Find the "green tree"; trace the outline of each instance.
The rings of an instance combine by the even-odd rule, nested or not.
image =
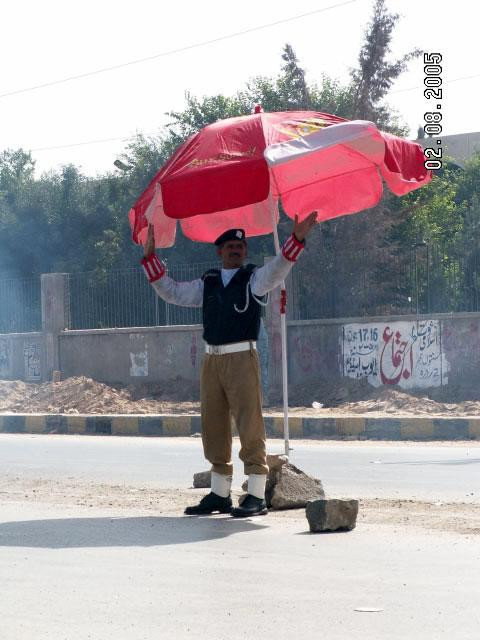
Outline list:
[[[305,76],[305,71],[300,67],[298,59],[291,45],[286,43],[282,56],[284,63],[282,67],[282,73],[277,81],[277,86],[283,99],[285,110],[308,110],[311,106],[309,91]]]
[[[34,184],[34,163],[30,154],[20,149],[7,149],[0,153],[0,268],[3,272],[14,273],[19,271],[25,274],[31,273],[32,265],[25,247],[33,241],[28,226],[30,216],[28,211],[22,211],[19,205],[24,199],[28,199]],[[24,233],[23,239],[18,233],[19,228]]]
[[[8,203],[13,203],[21,190],[24,187],[33,180],[34,170],[35,164],[30,153],[26,152],[21,149],[12,150],[8,149],[0,153],[0,194]]]
[[[373,17],[365,32],[364,41],[359,56],[357,68],[352,70],[351,75],[355,93],[354,106],[352,118],[374,121],[380,128],[401,135],[406,135],[409,131],[403,126],[399,125],[397,117],[392,113],[392,109],[382,103],[395,80],[406,70],[409,62],[417,57],[422,53],[419,49],[415,49],[394,62],[387,61],[394,30],[399,18],[398,14],[389,13],[384,0],[376,0],[373,11]]]
[[[452,244],[463,228],[463,222],[462,207],[458,204],[456,196],[458,187],[458,179],[457,172],[447,169],[442,176],[437,176],[427,185],[401,198],[392,199],[392,206],[393,212],[398,221],[390,235],[390,240],[405,247],[424,240],[430,243],[446,245]]]
[[[457,198],[459,202],[471,203],[473,198],[480,196],[480,152],[477,151],[464,165],[463,170],[458,172],[458,191]]]
[[[406,135],[409,129],[400,123],[398,116],[384,100],[394,81],[406,70],[408,62],[420,54],[418,48],[393,62],[388,61],[392,39],[399,16],[388,12],[384,0],[376,0],[371,21],[365,30],[364,39],[358,58],[358,67],[351,70],[351,85],[339,92],[335,84],[332,93],[332,112],[350,119],[360,119],[372,121],[381,129],[399,135]],[[320,245],[330,256],[332,265],[337,261],[337,256],[342,255],[346,266],[345,288],[339,287],[339,268],[334,269],[330,286],[337,297],[354,299],[359,292],[365,291],[366,273],[385,275],[385,264],[393,264],[395,248],[394,237],[398,240],[401,234],[394,235],[393,231],[398,223],[398,215],[394,212],[397,207],[395,196],[386,191],[377,206],[353,216],[345,216],[322,223]],[[373,306],[370,295],[374,296],[386,286],[379,276],[376,286],[370,288],[369,295],[362,295],[365,308]],[[368,269],[357,267],[367,251],[370,258]],[[338,97],[342,99],[341,108],[334,111]],[[379,257],[377,266],[373,261],[375,256]]]
[[[169,112],[168,115],[172,118],[172,122],[167,125],[168,137],[164,144],[171,147],[182,143],[189,137],[207,125],[222,119],[248,114],[252,112],[251,107],[242,101],[241,97],[237,96],[229,97],[221,95],[210,96],[206,96],[199,98],[193,96],[187,92],[185,96],[186,100],[186,108],[181,112]]]

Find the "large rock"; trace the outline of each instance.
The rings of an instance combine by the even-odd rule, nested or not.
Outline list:
[[[287,457],[282,455],[268,455],[267,460],[270,469],[266,483],[265,498],[268,507],[274,509],[292,509],[305,507],[308,501],[325,498],[325,495],[321,481],[306,474],[289,462]],[[246,480],[242,486],[243,491],[248,491],[248,483]]]
[[[267,506],[276,509],[289,509],[305,507],[308,502],[317,499],[323,499],[325,495],[321,481],[306,474],[290,463],[285,463],[277,469],[273,468],[269,473],[266,489],[266,498]]]
[[[195,473],[194,472],[193,481],[193,488],[211,488],[211,470]]]
[[[358,500],[322,499],[309,501],[306,507],[306,516],[308,520],[311,532],[318,532],[344,530],[351,530],[355,528],[358,511]]]
[[[273,485],[274,479],[274,475],[272,472],[280,469],[283,465],[288,463],[288,458],[286,455],[278,454],[267,454],[267,464],[269,468],[270,473],[268,475],[266,484],[267,490]],[[245,480],[242,485],[242,490],[246,492],[248,489],[248,480]]]
[[[286,455],[278,454],[267,454],[267,464],[270,471],[276,470],[288,462],[288,458]]]
[[[291,509],[305,507],[308,501],[324,498],[325,496],[321,481],[306,474],[290,463],[286,455],[267,455],[267,463],[270,470],[267,478],[265,496],[268,507],[274,509]],[[193,488],[211,488],[211,471],[204,471],[193,475]],[[242,486],[244,491],[248,490],[246,480]]]

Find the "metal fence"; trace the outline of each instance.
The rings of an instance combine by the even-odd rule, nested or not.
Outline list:
[[[42,322],[41,317],[41,297],[40,276],[25,278],[0,278],[0,333],[10,333],[40,331]]]
[[[69,274],[70,310],[70,329],[90,329],[94,328],[198,324],[202,322],[201,308],[182,307],[166,303],[157,296],[153,288],[148,282],[142,268],[129,268],[105,273],[91,272]],[[178,281],[188,281],[199,277],[210,268],[219,266],[217,262],[172,265],[168,269],[168,275]]]
[[[422,244],[403,250],[391,248],[351,252],[342,254],[325,251],[303,256],[287,280],[288,299],[287,312],[289,319],[305,319],[382,316],[402,314],[425,314],[436,312],[480,311],[480,243],[474,247],[455,250]],[[108,273],[104,277],[94,273],[70,274],[71,306],[71,328],[117,327],[192,324],[201,323],[201,310],[167,304],[157,296],[140,269],[127,269]],[[179,281],[197,278],[208,268],[220,266],[215,261],[190,265],[175,265],[168,269],[170,276]]]
[[[391,248],[341,253],[325,250],[306,253],[292,271],[286,283],[289,292],[287,311],[289,319],[303,319],[381,316],[418,313],[480,311],[480,241],[472,241],[460,247],[430,245],[420,243],[406,250]],[[69,304],[66,310],[67,326],[71,329],[82,329],[191,324],[201,323],[201,309],[169,305],[157,296],[139,267],[106,272],[69,273],[67,287]],[[41,307],[40,276],[29,278],[0,278],[0,333],[41,330]],[[179,282],[199,278],[206,269],[220,266],[217,262],[170,265],[168,274]]]
[[[401,314],[417,314],[480,311],[480,244],[451,248],[422,242],[406,250],[388,248],[337,254],[327,252],[316,254],[313,261],[300,261],[291,274],[296,288],[295,307],[292,317],[300,319],[382,316]]]

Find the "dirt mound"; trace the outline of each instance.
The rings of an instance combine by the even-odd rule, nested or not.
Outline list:
[[[112,386],[84,377],[72,377],[60,382],[30,383],[19,381],[0,381],[0,413],[7,413],[128,414],[199,413],[199,384],[179,378],[163,384],[149,384],[128,387]],[[405,415],[426,416],[480,416],[480,400],[464,400],[456,403],[446,402],[441,399],[441,390],[433,390],[439,395],[436,399],[420,394],[407,393],[396,389],[374,388],[366,382],[345,379],[340,386],[327,381],[306,386],[291,388],[289,400],[292,415],[328,416],[333,414],[383,416]],[[272,397],[265,414],[282,412],[281,397]],[[322,403],[323,408],[312,408],[312,402]]]
[[[393,389],[371,389],[363,399],[343,402],[330,407],[326,403],[322,409],[315,409],[310,406],[305,408],[304,413],[308,415],[325,416],[331,413],[349,415],[368,415],[372,417],[419,416],[429,417],[434,416],[440,417],[471,416],[480,416],[480,401],[465,401],[457,403],[448,403],[435,400],[426,396],[412,394]],[[322,397],[319,389],[318,397]]]
[[[355,402],[347,402],[342,405],[342,410],[354,413],[362,413],[379,412],[387,414],[409,414],[413,413],[416,415],[478,415],[480,411],[480,401],[465,401],[457,403],[448,403],[439,401],[430,397],[410,394],[394,389],[376,389],[369,398]]]
[[[289,405],[296,407],[305,407],[303,413],[307,415],[350,414],[365,414],[379,416],[407,415],[424,416],[480,416],[480,398],[473,393],[471,399],[466,399],[459,390],[453,387],[434,388],[423,391],[404,391],[397,388],[376,388],[370,385],[366,379],[357,380],[345,378],[341,382],[325,380],[300,387],[291,387],[289,395]],[[282,402],[280,396],[274,396],[270,404],[280,411]],[[312,403],[320,403],[324,407],[320,409],[312,408]]]
[[[72,377],[60,382],[30,383],[19,381],[0,381],[0,412],[31,413],[52,413],[89,414],[116,413],[123,414],[176,413],[180,412],[193,413],[198,412],[198,402],[172,402],[172,396],[182,397],[192,397],[194,386],[187,381],[179,379],[166,385],[146,385],[135,388],[118,388],[83,377]],[[176,389],[176,395],[172,390]]]

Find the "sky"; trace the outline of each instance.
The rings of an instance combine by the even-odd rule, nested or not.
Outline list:
[[[372,15],[373,0],[298,0],[294,3],[277,0],[242,0],[241,4],[216,0],[167,2],[156,0],[84,0],[79,4],[63,0],[18,0],[2,4],[2,19],[0,97],[0,150],[20,147],[33,153],[37,175],[73,162],[88,176],[112,170],[128,139],[137,132],[155,135],[168,120],[167,111],[184,109],[186,91],[194,95],[233,94],[255,75],[276,76],[280,69],[282,48],[287,41],[293,46],[310,82],[319,82],[323,73],[347,83],[350,69],[356,65],[365,30]],[[402,15],[394,33],[391,60],[417,48],[442,54],[443,99],[441,112],[444,135],[480,131],[480,72],[477,65],[478,15],[477,3],[467,0],[426,2],[418,0],[386,0],[389,9]],[[423,94],[423,61],[419,57],[395,83],[387,100],[409,127],[413,138],[430,106]],[[153,59],[34,90],[22,91],[32,87],[149,57]],[[247,30],[253,31],[229,39],[224,37]],[[197,47],[191,46],[213,40],[218,41]],[[277,22],[273,27],[255,28]]]

